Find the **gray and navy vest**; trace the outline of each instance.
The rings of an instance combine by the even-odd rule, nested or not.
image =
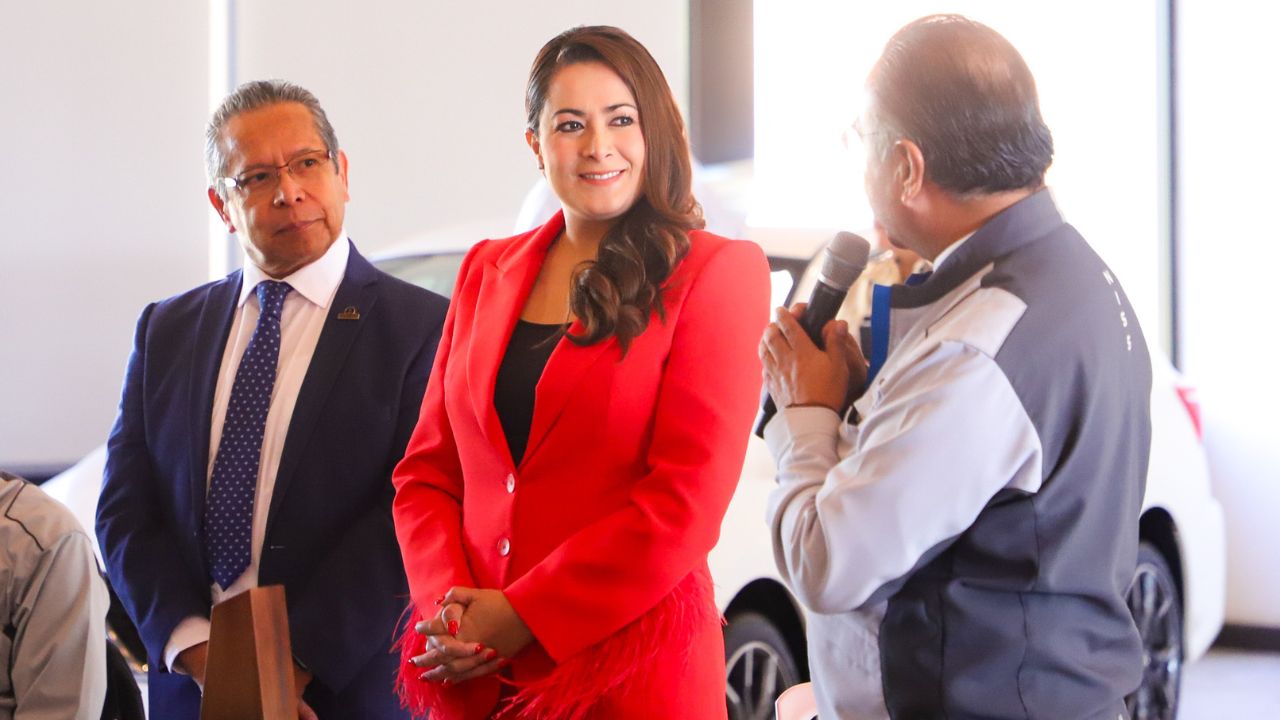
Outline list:
[[[1040,441],[1042,478],[1038,489],[1006,488],[992,498],[973,524],[936,556],[924,560],[889,599],[879,633],[886,705],[894,718],[1117,718],[1119,700],[1138,685],[1141,661],[1139,640],[1124,599],[1136,562],[1138,525],[1150,447],[1150,358],[1134,312],[1115,277],[1076,231],[1062,220],[1048,191],[1041,191],[1003,212],[978,231],[922,286],[892,288],[891,326],[966,287],[1002,290],[1025,304],[1025,311],[1008,328],[993,357],[1013,388]],[[955,448],[957,462],[985,448]]]

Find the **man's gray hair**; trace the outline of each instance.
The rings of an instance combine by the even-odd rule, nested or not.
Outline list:
[[[339,144],[334,130],[317,98],[308,90],[290,82],[274,79],[253,81],[242,84],[226,97],[214,113],[206,129],[206,144],[205,151],[206,169],[210,184],[220,196],[225,198],[225,188],[217,180],[226,174],[226,161],[221,144],[222,134],[228,122],[240,114],[279,103],[297,103],[303,106],[310,112],[317,132],[325,144],[325,148],[335,159],[339,150]]]

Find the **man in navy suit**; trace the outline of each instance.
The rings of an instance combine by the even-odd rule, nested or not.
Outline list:
[[[408,590],[392,523],[390,476],[414,428],[448,301],[372,268],[346,237],[347,158],[315,96],[293,84],[273,81],[244,84],[225,100],[209,123],[206,148],[210,202],[244,249],[244,271],[146,307],[140,318],[112,435],[96,523],[111,581],[138,627],[150,657],[150,711],[153,718],[197,718],[204,677],[211,605],[252,586],[282,584],[286,591],[300,718],[405,718],[392,691],[396,659],[389,650]]]

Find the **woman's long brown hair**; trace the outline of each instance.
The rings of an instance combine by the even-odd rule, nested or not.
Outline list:
[[[661,69],[645,47],[621,29],[608,26],[584,26],[567,30],[543,46],[531,69],[526,94],[526,108],[528,128],[536,134],[551,81],[559,68],[576,63],[599,62],[613,70],[625,83],[636,100],[645,152],[641,195],[602,237],[596,259],[578,266],[571,279],[570,311],[581,320],[584,329],[580,335],[568,334],[570,340],[580,345],[590,345],[615,335],[625,355],[631,341],[646,329],[652,312],[666,320],[662,300],[665,284],[689,247],[688,231],[704,227],[701,210],[692,192],[690,151],[683,120]]]

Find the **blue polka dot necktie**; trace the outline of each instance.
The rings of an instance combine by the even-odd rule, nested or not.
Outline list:
[[[250,563],[253,510],[263,437],[275,379],[281,339],[281,315],[285,298],[292,288],[285,282],[263,281],[256,288],[260,311],[257,325],[237,368],[211,477],[204,525],[205,543],[212,579],[225,590],[243,573]]]

